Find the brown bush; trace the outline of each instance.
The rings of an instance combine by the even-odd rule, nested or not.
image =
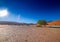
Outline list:
[[[37,24],[36,27],[41,27],[41,25]]]

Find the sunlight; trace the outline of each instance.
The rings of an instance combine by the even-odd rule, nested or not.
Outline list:
[[[0,17],[4,17],[8,15],[8,10],[6,9],[0,9]]]

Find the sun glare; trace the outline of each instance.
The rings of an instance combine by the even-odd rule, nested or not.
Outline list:
[[[6,9],[0,9],[0,17],[4,17],[8,15],[8,10]]]

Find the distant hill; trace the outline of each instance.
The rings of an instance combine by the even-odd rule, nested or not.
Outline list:
[[[0,21],[0,24],[3,25],[20,25],[24,23],[13,22],[7,21]]]
[[[27,24],[29,23],[20,23],[16,22],[4,21],[0,21],[0,25],[34,25],[33,23]]]

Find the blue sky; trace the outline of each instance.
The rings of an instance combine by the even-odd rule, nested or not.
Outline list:
[[[9,12],[9,16],[1,18],[0,17],[0,21],[10,21],[19,22],[32,23],[36,23],[37,21],[42,19],[43,20],[48,20],[46,21],[55,20],[59,20],[60,18],[60,1],[58,0],[0,0],[0,8],[7,8]],[[20,19],[17,19],[18,18]]]

